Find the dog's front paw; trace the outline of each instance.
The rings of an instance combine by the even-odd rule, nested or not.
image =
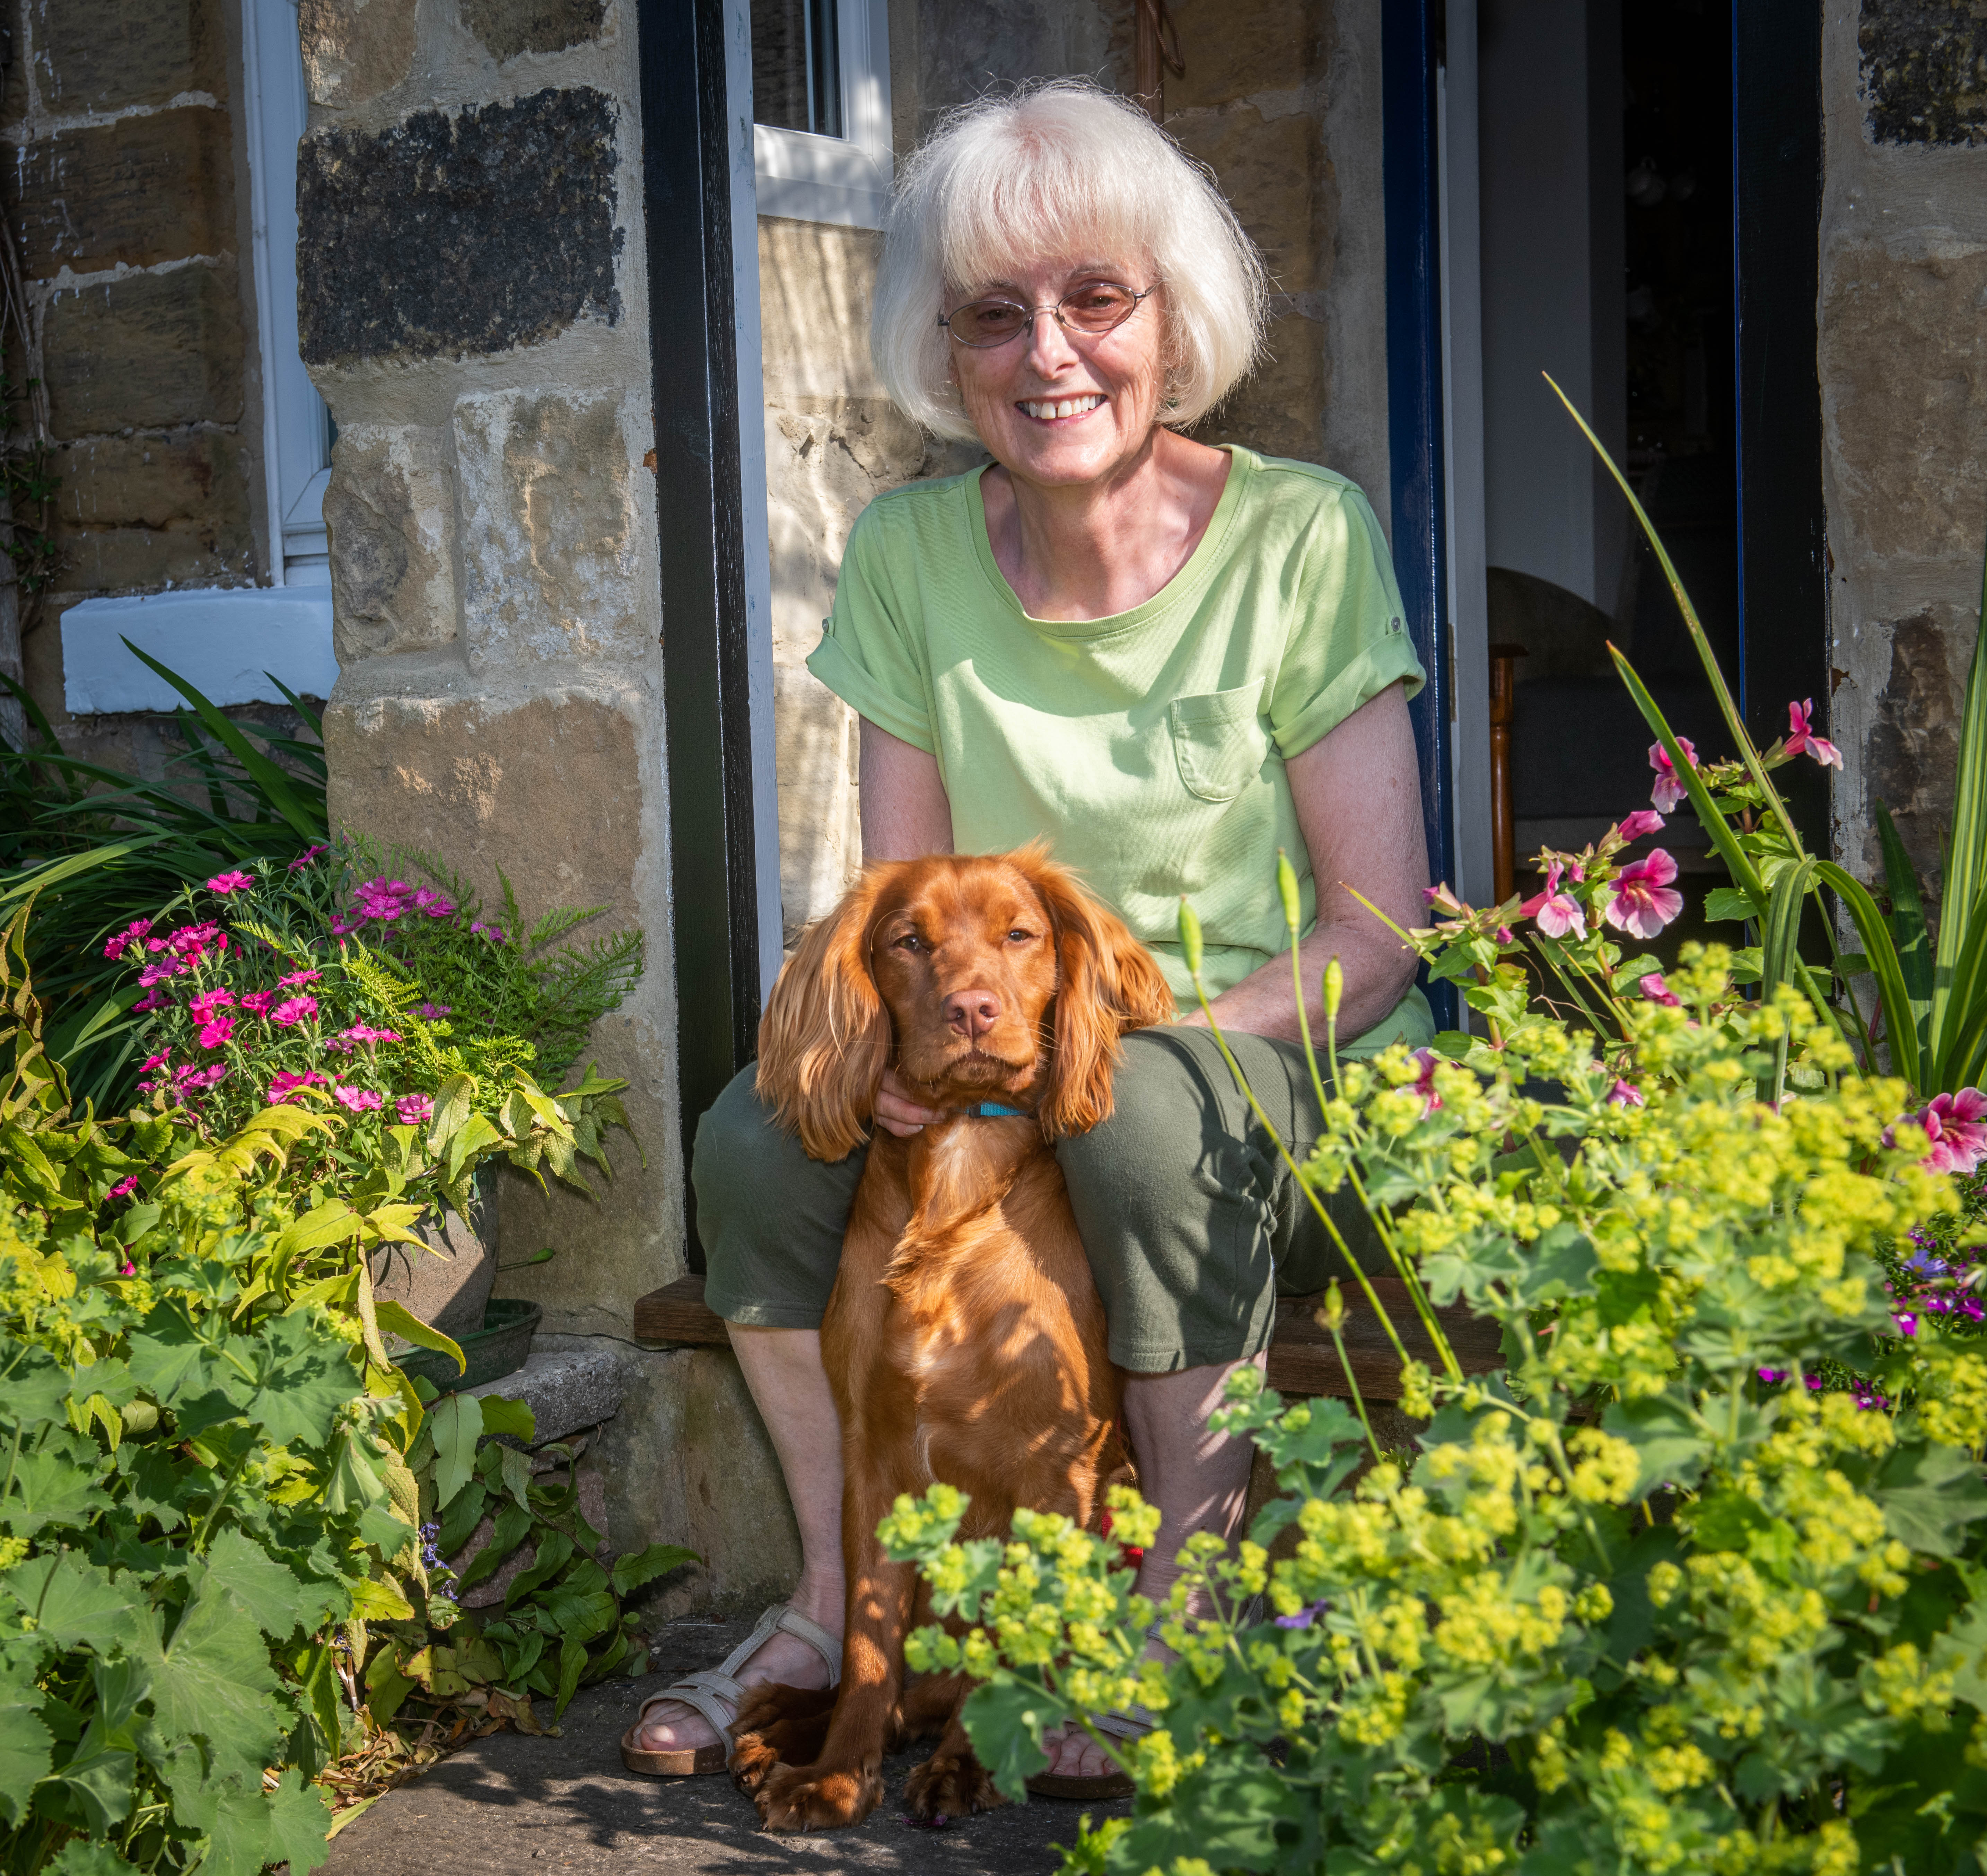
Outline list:
[[[819,1757],[836,1698],[832,1690],[800,1689],[771,1682],[750,1688],[741,1698],[732,1730],[733,1746],[727,1766],[737,1787],[747,1795],[755,1797],[777,1764],[810,1764]]]
[[[921,1821],[941,1817],[967,1817],[1007,1803],[973,1753],[956,1755],[941,1749],[909,1774],[905,1789],[906,1802],[911,1816]]]
[[[882,1781],[875,1771],[862,1767],[832,1768],[819,1764],[798,1766],[782,1763],[774,1769],[757,1791],[754,1800],[766,1829],[777,1832],[797,1832],[847,1827],[860,1822],[879,1804],[883,1795]]]

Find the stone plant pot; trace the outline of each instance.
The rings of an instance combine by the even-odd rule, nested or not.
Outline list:
[[[468,1218],[444,1209],[438,1218],[431,1216],[419,1227],[430,1249],[422,1251],[407,1243],[383,1243],[368,1253],[375,1299],[398,1302],[417,1318],[457,1341],[482,1328],[497,1270],[498,1234],[496,1167],[487,1165],[474,1176]]]

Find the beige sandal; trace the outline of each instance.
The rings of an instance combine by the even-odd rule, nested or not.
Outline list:
[[[717,1669],[693,1672],[643,1703],[636,1719],[620,1740],[621,1757],[628,1770],[645,1776],[666,1776],[715,1773],[724,1770],[731,1749],[727,1741],[745,1690],[735,1675],[775,1631],[784,1631],[811,1645],[828,1665],[829,1689],[838,1686],[841,1668],[841,1644],[824,1628],[782,1602],[764,1612],[751,1635],[733,1650]],[[718,1741],[697,1749],[647,1749],[636,1743],[651,1709],[672,1700],[693,1708],[720,1736]]]

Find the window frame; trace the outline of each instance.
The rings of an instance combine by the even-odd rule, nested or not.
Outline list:
[[[872,229],[882,227],[893,177],[887,0],[836,0],[836,26],[841,73],[843,137],[831,137],[756,123],[753,124],[757,207],[761,215]]]
[[[242,0],[245,121],[250,180],[252,265],[262,386],[264,464],[268,508],[267,567],[272,585],[329,582],[329,544],[322,504],[330,469],[329,413],[301,358],[299,341],[297,148],[305,129],[307,103],[295,0]]]

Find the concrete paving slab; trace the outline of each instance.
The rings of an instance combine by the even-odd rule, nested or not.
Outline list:
[[[796,1837],[764,1833],[751,1803],[723,1776],[663,1780],[634,1777],[620,1766],[616,1743],[645,1699],[690,1667],[715,1665],[750,1624],[672,1623],[660,1635],[656,1675],[585,1689],[568,1707],[558,1739],[496,1733],[447,1760],[423,1778],[391,1793],[338,1836],[321,1876],[541,1876],[546,1871],[629,1869],[668,1876],[749,1871],[774,1876],[840,1876],[840,1872],[933,1872],[935,1876],[1053,1876],[1086,1808],[1095,1818],[1129,1813],[1129,1801],[1091,1807],[1037,1799],[935,1830],[906,1824],[899,1800],[906,1775],[931,1749],[924,1741],[886,1764],[891,1797],[864,1824],[845,1831]]]

